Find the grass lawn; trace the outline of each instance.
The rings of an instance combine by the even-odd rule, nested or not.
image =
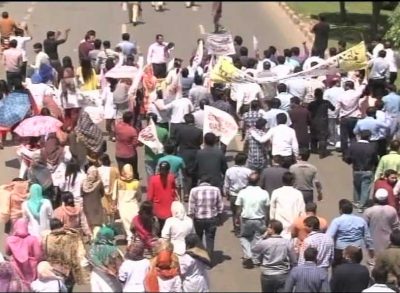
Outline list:
[[[336,46],[338,40],[343,40],[347,41],[349,47],[359,42],[364,38],[366,41],[370,41],[370,24],[372,12],[372,2],[346,2],[347,20],[344,24],[340,18],[340,10],[339,1],[335,1],[333,2],[286,2],[288,6],[300,14],[302,14],[302,17],[307,19],[317,19],[319,14],[323,14],[332,27],[330,37],[329,46]],[[382,10],[379,23],[380,25],[380,32],[384,33],[388,27],[387,20],[391,12],[392,11]]]

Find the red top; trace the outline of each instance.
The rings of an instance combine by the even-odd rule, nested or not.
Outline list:
[[[159,173],[150,177],[148,187],[148,192],[147,194],[148,200],[153,202],[153,210],[156,217],[162,219],[166,219],[172,216],[171,210],[171,206],[176,197],[176,193],[175,178],[173,174],[169,174],[167,180],[167,184],[166,188],[163,187]]]
[[[374,194],[378,189],[382,188],[388,191],[388,204],[396,209],[396,211],[399,211],[398,206],[398,201],[397,201],[393,191],[393,187],[388,183],[386,179],[380,179],[376,181],[375,180],[374,189]]]
[[[128,124],[123,122],[121,122],[116,125],[115,129],[116,139],[116,149],[115,153],[117,158],[131,158],[136,156],[136,149],[138,145],[138,134],[135,128]]]

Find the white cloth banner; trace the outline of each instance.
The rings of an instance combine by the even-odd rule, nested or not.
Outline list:
[[[203,40],[200,40],[192,63],[193,70],[196,70],[199,65],[200,65],[203,58],[204,50],[203,45],[204,47]]]
[[[208,52],[208,54],[220,56],[223,55],[230,55],[235,54],[235,49],[232,35],[228,33],[223,33],[225,34],[208,34],[206,41],[206,45]]]
[[[203,134],[210,132],[214,133],[215,135],[220,137],[220,141],[228,146],[231,141],[236,135],[238,131],[238,126],[236,122],[232,116],[226,112],[210,106],[204,106],[204,115]]]
[[[138,137],[138,141],[139,141],[150,148],[155,154],[158,154],[163,153],[163,146],[161,142],[159,140],[157,134],[156,127],[152,119],[150,119],[150,122],[148,126],[141,130]]]

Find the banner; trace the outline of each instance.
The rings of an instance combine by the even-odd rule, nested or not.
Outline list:
[[[211,132],[220,137],[220,141],[228,146],[231,141],[236,135],[239,128],[236,122],[232,116],[226,112],[210,106],[204,106],[204,115],[203,134]]]
[[[204,50],[204,45],[203,40],[199,40],[198,46],[193,60],[192,65],[193,70],[196,70],[197,68],[201,63],[203,58]]]
[[[259,43],[257,37],[253,35],[253,49],[256,55],[257,51],[258,53],[259,47]]]
[[[232,62],[231,58],[224,56],[218,58],[218,60],[216,65],[212,68],[210,79],[211,77],[212,82],[217,83],[227,83],[234,82],[241,83],[252,82],[256,82],[252,77],[248,75],[243,71],[235,67]]]
[[[232,35],[228,33],[223,33],[225,34],[208,34],[207,37],[206,41],[206,45],[208,52],[208,54],[220,56],[227,55],[231,55],[235,54],[235,50]]]
[[[153,120],[151,118],[149,124],[149,125],[140,131],[138,138],[138,141],[149,147],[155,154],[158,154],[163,153],[163,146],[159,140],[157,134],[156,127]]]
[[[296,73],[280,78],[256,78],[258,83],[262,83],[275,82],[292,78],[318,76],[326,75],[328,74],[345,73],[351,71],[358,70],[366,68],[368,62],[366,54],[367,51],[364,42],[362,42],[341,53],[328,59],[321,63],[307,70]]]

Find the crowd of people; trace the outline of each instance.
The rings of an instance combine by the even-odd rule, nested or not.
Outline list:
[[[400,170],[399,131],[400,96],[396,92],[397,65],[390,41],[377,41],[369,46],[369,69],[333,75],[304,77],[269,83],[215,83],[211,80],[212,60],[205,46],[200,61],[194,52],[188,66],[179,58],[171,58],[174,42],[164,42],[164,35],[158,34],[148,51],[146,65],[140,64],[135,43],[126,32],[114,49],[109,40],[101,40],[93,29],[87,32],[78,47],[79,67],[75,68],[71,56],[59,57],[58,46],[68,41],[69,29],[65,33],[49,31],[43,43],[34,43],[35,63],[29,64],[26,43],[31,40],[27,27],[18,25],[3,11],[0,26],[1,37],[11,39],[2,56],[7,80],[0,81],[1,98],[6,99],[16,93],[28,96],[32,108],[22,120],[32,116],[46,116],[58,119],[63,124],[57,131],[39,136],[19,136],[14,132],[19,123],[2,127],[2,147],[16,143],[20,167],[18,176],[0,187],[0,210],[6,233],[5,254],[0,263],[0,291],[5,292],[71,292],[76,284],[90,284],[92,292],[209,292],[213,288],[208,279],[209,269],[219,264],[214,252],[216,233],[226,219],[225,200],[229,201],[232,218],[232,232],[238,237],[243,254],[243,269],[261,268],[261,292],[397,292],[400,284],[400,239],[399,206],[400,182],[396,181]],[[235,54],[231,55],[233,65],[254,77],[281,77],[307,69],[345,50],[345,42],[328,49],[326,41],[317,37],[310,53],[307,46],[289,48],[279,51],[272,45],[260,55],[251,58],[241,36],[234,36]],[[323,200],[323,183],[319,179],[317,168],[308,161],[313,152],[323,161],[333,151],[341,152],[343,161],[352,166],[354,198],[339,200],[339,216],[329,222],[317,213],[317,202]],[[226,112],[238,122],[243,148],[236,154],[233,165],[228,168],[227,148],[213,132],[203,132],[206,105]],[[104,116],[108,141],[84,104],[85,93],[99,91],[95,98]],[[163,146],[162,153],[144,144],[144,158],[139,155],[141,129],[155,124],[157,139]],[[136,67],[141,74],[127,78],[109,78],[106,73],[124,67]],[[325,34],[326,26],[322,18],[313,31]],[[372,273],[361,263],[366,248]],[[115,165],[107,152],[110,144],[115,144]],[[146,176],[138,169],[140,159],[144,162]],[[8,132],[12,134],[11,141],[6,140]],[[127,245],[122,251],[118,244]],[[360,215],[352,214],[355,208]]]

